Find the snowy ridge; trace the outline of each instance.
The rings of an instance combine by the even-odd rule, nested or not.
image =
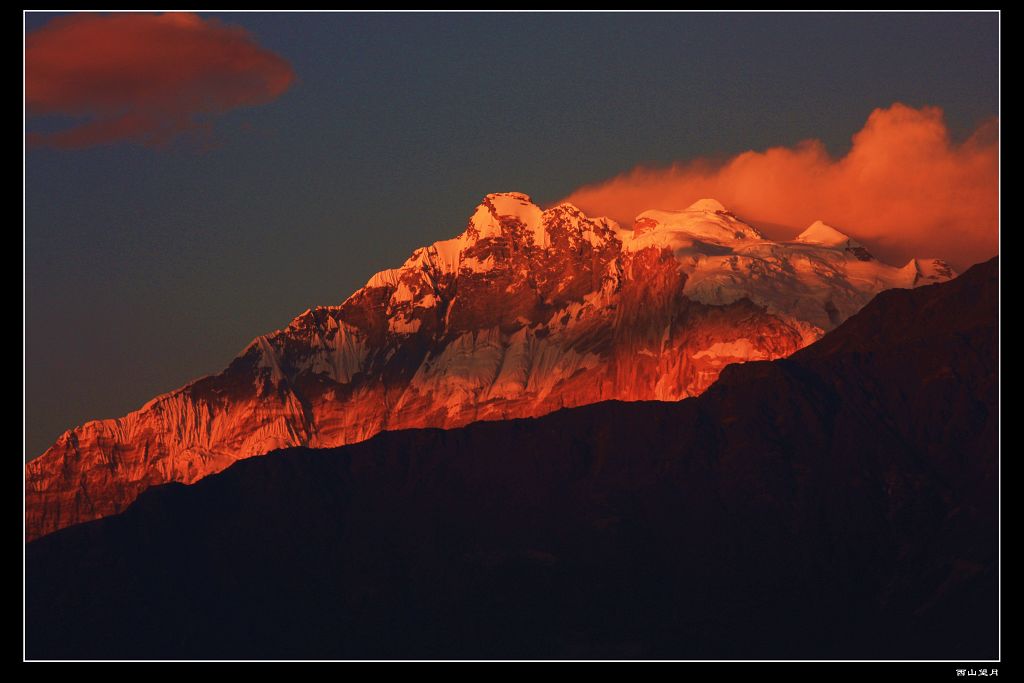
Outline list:
[[[637,250],[653,246],[664,246],[675,248],[689,244],[695,239],[708,241],[718,244],[729,244],[741,240],[762,240],[763,236],[757,229],[740,220],[715,200],[703,199],[681,211],[647,210],[635,218],[633,238],[624,245],[628,250]]]
[[[537,416],[561,408],[608,400],[676,400],[702,393],[729,363],[781,358],[814,341],[849,317],[884,288],[920,286],[956,277],[947,264],[935,259],[914,259],[900,269],[879,262],[853,239],[818,221],[790,242],[773,242],[714,200],[703,199],[682,211],[645,210],[628,230],[608,218],[592,218],[568,203],[542,210],[524,194],[509,192],[485,196],[459,235],[415,250],[402,266],[378,272],[340,304],[306,310],[282,330],[257,337],[221,372],[160,396],[123,418],[90,422],[64,434],[46,453],[26,466],[28,537],[119,511],[149,486],[170,481],[193,482],[240,459],[288,446],[329,447],[365,439],[385,429],[460,426],[472,421]]]

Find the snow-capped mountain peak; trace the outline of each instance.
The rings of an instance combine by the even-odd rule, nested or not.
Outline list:
[[[901,270],[906,282],[906,287],[912,287],[949,280],[957,275],[949,264],[942,259],[932,258],[912,258]]]
[[[676,400],[702,393],[729,363],[784,357],[815,340],[853,314],[882,289],[927,284],[956,276],[946,264],[933,259],[910,262],[900,270],[872,259],[863,247],[828,226],[816,224],[795,241],[775,243],[713,200],[703,199],[684,211],[645,210],[627,231],[608,218],[592,218],[570,203],[542,210],[525,194],[508,192],[485,196],[460,234],[415,250],[402,266],[379,272],[339,305],[316,307],[295,318],[285,329],[257,337],[224,371],[165,394],[123,418],[92,421],[69,432],[26,468],[27,524],[29,538],[75,523],[118,512],[148,486],[170,481],[193,482],[240,459],[288,446],[330,447],[366,439],[385,429],[460,426],[472,421],[538,416],[561,408],[608,400]]]
[[[727,209],[717,200],[712,198],[703,198],[690,205],[686,210],[689,211],[702,211],[714,213],[728,213]]]
[[[861,246],[849,237],[849,236],[820,220],[816,220],[796,238],[796,241],[811,244],[815,244],[832,247],[837,247],[844,248],[851,245]]]
[[[862,244],[823,221],[819,220],[813,223],[798,236],[795,241],[799,243],[820,246],[847,251],[862,261],[870,261],[874,258]]]
[[[523,230],[522,235],[531,237],[534,245],[542,247],[546,245],[546,234],[543,227],[542,212],[539,206],[533,203],[528,195],[517,192],[489,193],[476,209],[464,234],[468,240],[474,241],[486,238],[507,236],[510,227],[517,226]]]
[[[765,239],[756,228],[740,220],[715,199],[701,199],[684,210],[671,211],[654,209],[645,211],[638,215],[634,222],[632,239],[627,248],[634,250],[653,246],[684,247],[696,240],[718,244],[732,244],[738,241],[756,241]]]

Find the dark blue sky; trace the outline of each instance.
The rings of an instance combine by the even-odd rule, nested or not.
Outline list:
[[[541,203],[557,200],[581,185],[610,177],[642,162],[659,164],[821,138],[833,154],[842,154],[873,108],[896,103],[942,106],[954,136],[964,136],[998,111],[998,16],[990,14],[488,14],[228,14],[221,19],[250,29],[261,45],[289,60],[298,78],[289,91],[270,104],[233,111],[216,120],[211,147],[178,144],[162,150],[121,143],[75,151],[31,149],[26,167],[27,323],[27,458],[38,456],[63,430],[90,419],[119,416],[198,376],[219,370],[256,335],[278,328],[308,307],[340,302],[377,270],[400,264],[415,247],[458,234],[479,198],[491,191],[522,190]],[[49,16],[28,15],[28,31],[44,25]]]

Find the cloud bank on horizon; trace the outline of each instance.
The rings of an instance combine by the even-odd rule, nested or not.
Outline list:
[[[25,99],[28,116],[49,116],[71,119],[71,125],[54,131],[28,133],[30,145],[72,149],[126,141],[152,146],[162,146],[183,133],[205,129],[213,117],[236,108],[271,102],[288,89],[295,77],[289,62],[257,44],[252,35],[241,27],[187,13],[144,14],[138,13],[96,14],[86,13],[58,17],[25,37]]]
[[[842,158],[831,158],[820,140],[807,140],[795,146],[744,152],[722,163],[698,160],[662,168],[638,167],[612,179],[578,189],[565,198],[591,215],[608,215],[628,226],[636,215],[649,208],[684,208],[702,197],[715,197],[731,210],[764,230],[773,239],[788,239],[819,218],[868,245],[881,258],[899,264],[913,257],[937,257],[946,259],[960,269],[995,255],[998,250],[998,142],[996,121],[985,122],[963,143],[952,142],[940,108],[926,107],[916,109],[899,103],[873,111],[862,129],[854,135],[851,150]]]

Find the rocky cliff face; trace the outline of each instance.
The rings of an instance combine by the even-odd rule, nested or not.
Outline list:
[[[537,416],[562,408],[609,400],[676,400],[703,392],[729,363],[784,357],[813,341],[857,311],[880,290],[943,281],[955,275],[939,260],[912,261],[900,269],[877,262],[864,247],[819,221],[792,242],[774,243],[713,200],[703,200],[684,211],[645,211],[628,230],[605,218],[591,218],[567,203],[544,211],[520,193],[488,194],[458,237],[418,249],[400,268],[382,271],[340,305],[309,309],[283,329],[256,339],[223,371],[156,398],[125,418],[93,421],[63,434],[54,446],[26,466],[27,536],[31,539],[72,524],[120,512],[146,488],[169,481],[192,483],[239,460],[287,446],[331,447],[363,440],[381,431],[415,427],[456,427],[475,421]]]
[[[699,398],[677,402],[606,402],[525,420],[476,423],[460,429],[389,432],[336,450],[294,448],[247,460],[191,486],[171,484],[148,490],[122,514],[63,530],[26,545],[26,651],[29,658],[411,658],[894,659],[979,660],[999,657],[998,278],[994,259],[947,284],[882,293],[840,328],[786,359],[733,365]]]

